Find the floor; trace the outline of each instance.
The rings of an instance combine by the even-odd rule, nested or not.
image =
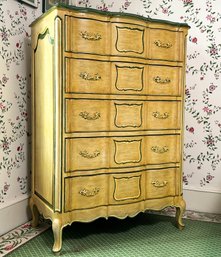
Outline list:
[[[51,227],[50,222],[46,222],[42,219],[39,227],[35,229],[31,227],[30,222],[28,222],[0,237],[0,256],[4,256],[9,253],[13,251],[20,246],[26,243],[31,239],[32,239],[42,233],[46,230]],[[206,221],[216,223],[221,223],[221,214],[213,214],[196,212],[190,211],[186,211],[184,217],[184,218],[192,220]],[[166,210],[156,213],[158,214],[169,216],[174,216],[174,209],[172,208],[167,208]],[[154,213],[156,212],[148,212],[150,213]]]

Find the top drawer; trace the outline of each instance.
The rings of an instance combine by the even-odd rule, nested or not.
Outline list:
[[[172,31],[163,29],[151,29],[150,27],[149,33],[149,37],[148,58],[153,59],[161,60],[176,61],[182,61],[183,59],[183,48],[184,44],[183,39],[183,33],[181,32]]]
[[[65,16],[65,24],[66,42],[65,49],[66,51],[83,53],[102,54],[100,55],[110,54],[110,43],[109,23],[104,21],[100,21],[86,18],[80,18],[69,16]]]

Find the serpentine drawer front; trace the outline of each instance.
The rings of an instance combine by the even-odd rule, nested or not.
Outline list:
[[[182,216],[186,206],[182,194],[182,158],[185,62],[185,48],[188,25],[180,23],[150,19],[131,14],[103,12],[91,9],[73,7],[62,4],[58,4],[36,20],[32,25],[32,143],[32,192],[30,203],[33,218],[32,225],[37,227],[39,213],[51,220],[54,237],[53,252],[61,251],[62,241],[62,228],[75,221],[88,222],[101,217],[107,218],[111,216],[120,218],[131,217],[146,210],[160,210],[168,206],[176,207],[176,223],[179,228],[183,229]]]

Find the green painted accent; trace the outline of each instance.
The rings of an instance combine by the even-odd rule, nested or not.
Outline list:
[[[73,6],[61,3],[57,4],[51,8],[45,13],[33,22],[30,26],[32,26],[36,23],[41,19],[46,16],[54,10],[57,9],[64,9],[77,11],[87,13],[93,13],[98,14],[109,17],[115,17],[120,16],[118,17],[132,18],[138,20],[142,20],[148,22],[153,22],[166,24],[181,27],[185,27],[190,28],[190,26],[188,24],[184,23],[172,22],[172,21],[156,19],[149,18],[134,14],[129,13],[115,12],[109,12],[97,10],[98,9],[79,7]]]
[[[123,220],[112,218],[108,220],[100,219],[90,223],[75,223],[63,229],[63,244],[61,252],[56,255],[68,257],[72,256],[83,257],[221,257],[221,224],[202,221],[184,220],[186,226],[184,230],[180,231],[173,225],[175,221],[174,217],[170,217],[148,214],[140,214],[132,219],[128,218]],[[56,256],[51,251],[53,243],[53,235],[51,229],[49,229],[20,247],[10,254],[10,257],[39,257]]]
[[[48,36],[48,40],[50,44],[54,45],[54,40],[50,35],[48,27],[43,33],[38,34],[38,37],[36,46],[34,50],[36,53],[37,47],[38,49],[38,44],[39,40],[43,40],[46,36],[47,34]]]

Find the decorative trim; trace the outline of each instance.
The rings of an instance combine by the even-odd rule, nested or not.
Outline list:
[[[128,66],[121,66],[115,65],[116,69],[116,75],[115,88],[120,91],[142,91],[144,86],[143,78],[144,68],[144,67]],[[121,89],[117,86],[118,82],[119,72],[120,69],[138,69],[142,70],[141,73],[141,88],[136,89],[132,88],[121,88]]]
[[[90,33],[86,31],[82,32],[82,31],[79,33],[82,38],[86,40],[93,41],[97,41],[102,39],[102,36],[100,34],[96,33]]]
[[[117,164],[135,163],[137,163],[141,162],[142,158],[142,151],[141,149],[142,139],[138,139],[140,140],[123,140],[121,141],[113,140],[115,145],[114,161]],[[139,142],[139,159],[135,160],[120,161],[122,162],[117,161],[117,144],[121,143],[125,144],[125,149],[127,149],[127,144],[130,144],[135,142]]]
[[[49,28],[45,28],[44,32],[38,34],[37,41],[36,45],[34,49],[34,53],[37,51],[38,45],[39,40],[43,40],[46,36],[47,34],[48,36],[48,40],[51,45],[54,45],[54,37],[53,39],[50,35]]]
[[[132,200],[140,198],[141,194],[141,175],[137,176],[125,177],[113,177],[114,179],[114,190],[113,197],[115,201],[119,201]],[[117,181],[124,180],[126,180],[126,182],[132,179],[136,179],[134,178],[138,178],[138,194],[134,196],[130,196],[122,198],[118,198],[116,197],[117,191]],[[128,193],[130,193],[130,188],[128,188]]]
[[[95,150],[94,153],[91,154],[86,151],[88,150],[82,150],[84,151],[80,151],[79,154],[80,155],[84,158],[91,159],[95,158],[100,155],[100,151],[99,150]]]
[[[169,148],[166,146],[161,147],[157,146],[152,146],[151,149],[152,152],[159,154],[163,154],[169,151]]]
[[[155,112],[154,113],[153,111],[152,116],[158,119],[165,119],[169,118],[169,114],[170,113],[166,112],[162,114],[159,114],[161,113],[157,111]]]
[[[155,42],[154,40],[154,44],[158,47],[162,48],[166,48],[167,49],[172,47],[172,43],[169,42],[165,43],[161,42],[160,40],[156,40]]]
[[[154,82],[161,84],[167,84],[171,82],[171,79],[169,78],[162,79],[161,77],[157,76],[153,78]]]
[[[166,186],[168,182],[166,181],[161,182],[157,180],[156,181],[152,181],[151,184],[155,187],[165,187]]]
[[[141,127],[143,122],[142,119],[143,103],[139,104],[120,104],[114,103],[115,107],[115,112],[116,110],[115,114],[114,125],[119,128],[126,128],[128,127],[137,128]],[[139,106],[140,108],[140,120],[139,124],[135,124],[133,117],[131,117],[131,123],[132,124],[122,124],[120,125],[116,123],[118,123],[117,120],[119,113],[118,115],[119,110],[118,106],[130,106],[128,107]],[[133,121],[134,123],[133,125],[132,123]]]
[[[95,188],[91,190],[89,190],[85,188],[81,189],[79,192],[80,195],[88,197],[92,197],[98,194],[100,190],[100,188],[96,188],[98,187]]]
[[[79,78],[80,77],[85,80],[94,81],[100,80],[101,78],[101,76],[97,73],[93,75],[90,74],[86,72],[82,72],[79,74]]]
[[[86,111],[82,112],[80,112],[79,115],[80,116],[84,119],[89,120],[96,120],[100,118],[101,116],[102,115],[98,112],[96,112],[91,115]]]
[[[120,27],[116,26],[117,32],[117,38],[115,43],[115,47],[118,52],[126,53],[128,52],[140,54],[144,53],[144,29],[133,28],[127,27]],[[122,29],[127,30],[129,30],[142,32],[142,47],[141,51],[137,51],[133,50],[122,49],[120,50],[117,46],[119,38],[119,29],[124,30]]]

